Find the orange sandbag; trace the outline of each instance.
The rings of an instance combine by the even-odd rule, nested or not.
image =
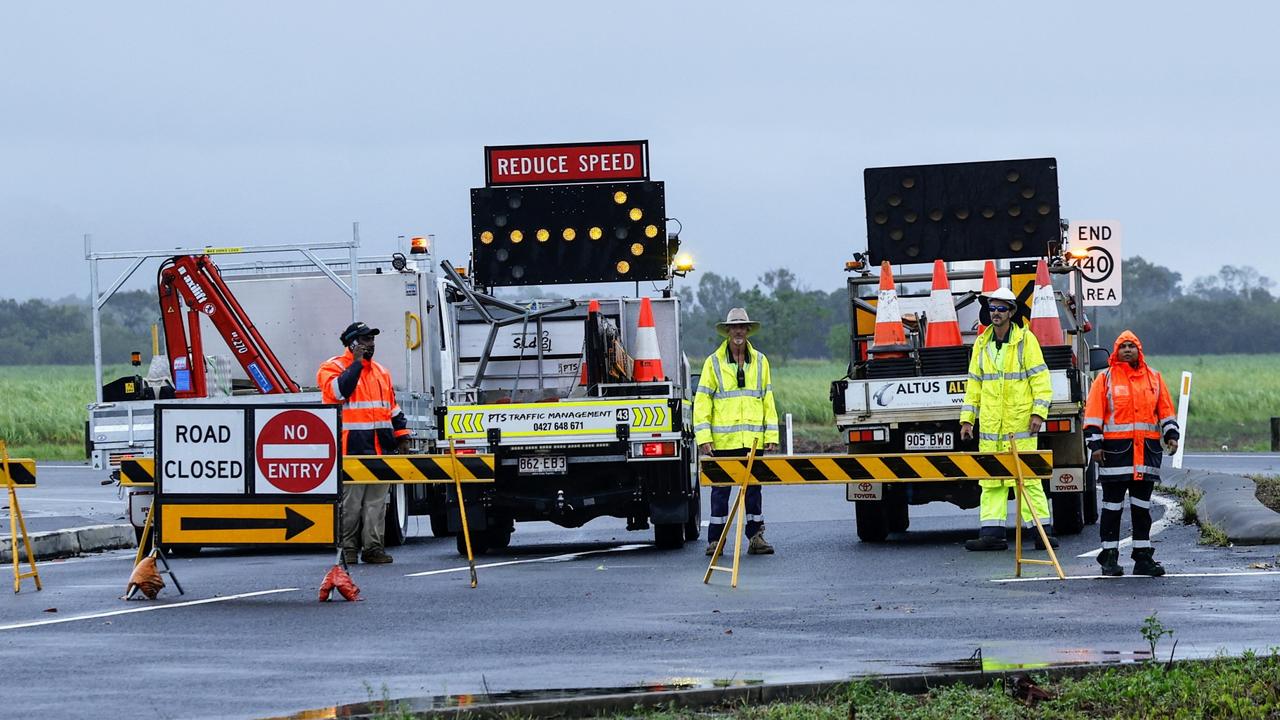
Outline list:
[[[155,599],[159,592],[165,584],[156,567],[156,560],[152,555],[143,559],[134,569],[129,579],[125,594],[126,598],[131,594],[135,587],[140,590],[147,599]]]
[[[328,602],[334,589],[338,590],[339,594],[348,601],[360,601],[359,589],[345,570],[339,565],[335,565],[326,575],[319,589],[319,601]]]

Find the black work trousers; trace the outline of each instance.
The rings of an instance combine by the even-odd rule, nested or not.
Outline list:
[[[1129,480],[1102,483],[1103,499],[1099,523],[1101,543],[1104,550],[1118,548],[1121,519],[1126,493],[1129,497],[1129,501],[1134,549],[1151,548],[1150,533],[1152,522],[1150,507],[1154,483],[1146,480],[1140,481]]]

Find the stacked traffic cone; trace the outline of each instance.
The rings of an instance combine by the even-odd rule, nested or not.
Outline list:
[[[963,343],[953,300],[943,261],[939,259],[934,261],[932,288],[930,296],[929,320],[925,340],[925,348],[959,346]]]
[[[651,302],[647,296],[641,300],[635,345],[633,379],[637,382],[661,381],[664,377],[656,330],[654,325]]]
[[[984,267],[981,291],[981,295],[985,295],[999,288],[999,281],[994,260],[987,260]],[[986,312],[984,308],[975,331],[980,335],[985,330],[985,326],[981,320],[982,315]]]
[[[1046,260],[1042,258],[1037,263],[1036,277],[1030,316],[1029,327],[1042,347],[1062,345],[1066,343],[1060,322],[1053,289],[1050,279]]]
[[[906,341],[898,299],[889,261],[883,261],[881,265],[880,281],[876,309],[876,321],[873,342],[870,352],[875,355],[877,359],[905,357],[910,347]]]
[[[580,386],[585,388],[588,384],[588,366],[586,349],[585,332],[584,335],[584,351],[580,363]],[[588,328],[592,327],[591,317],[598,316],[600,309],[598,300],[594,299],[589,301],[588,310],[588,318],[586,326]]]

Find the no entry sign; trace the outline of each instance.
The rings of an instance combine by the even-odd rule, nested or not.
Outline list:
[[[255,461],[257,469],[254,494],[336,494],[338,489],[336,426],[333,411],[302,409],[278,409],[255,411],[256,434]]]

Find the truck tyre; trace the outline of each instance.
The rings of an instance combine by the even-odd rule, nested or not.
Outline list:
[[[909,528],[910,523],[909,512],[909,505],[905,499],[899,500],[895,499],[890,501],[885,501],[886,505],[887,525],[889,532],[906,532]]]
[[[384,537],[385,546],[394,547],[403,545],[409,534],[408,500],[404,484],[398,483],[391,487],[385,516]]]
[[[685,523],[654,523],[655,545],[661,549],[678,549],[683,546],[685,539]]]
[[[1083,493],[1063,493],[1052,496],[1051,501],[1052,508],[1053,530],[1056,535],[1077,535],[1083,530]]]
[[[690,499],[690,517],[684,527],[684,536],[686,541],[696,541],[701,535],[701,493],[700,486],[695,486],[693,495]]]
[[[433,485],[427,487],[426,498],[427,513],[430,522],[432,537],[448,537],[455,534],[448,528],[448,507],[445,492],[442,486]]]
[[[489,537],[489,533],[482,531],[473,531],[470,538],[473,556],[477,557],[485,554],[489,551],[490,547],[488,543]],[[467,552],[464,533],[460,530],[455,536],[457,553],[463,557],[467,557]],[[510,537],[508,533],[508,542]]]
[[[860,540],[864,542],[880,543],[885,541],[889,531],[887,514],[884,501],[866,501],[860,500],[855,502],[855,514],[857,534]]]
[[[1097,523],[1099,515],[1097,487],[1097,463],[1090,463],[1085,469],[1085,491],[1083,501],[1083,519],[1085,525],[1093,525]]]

